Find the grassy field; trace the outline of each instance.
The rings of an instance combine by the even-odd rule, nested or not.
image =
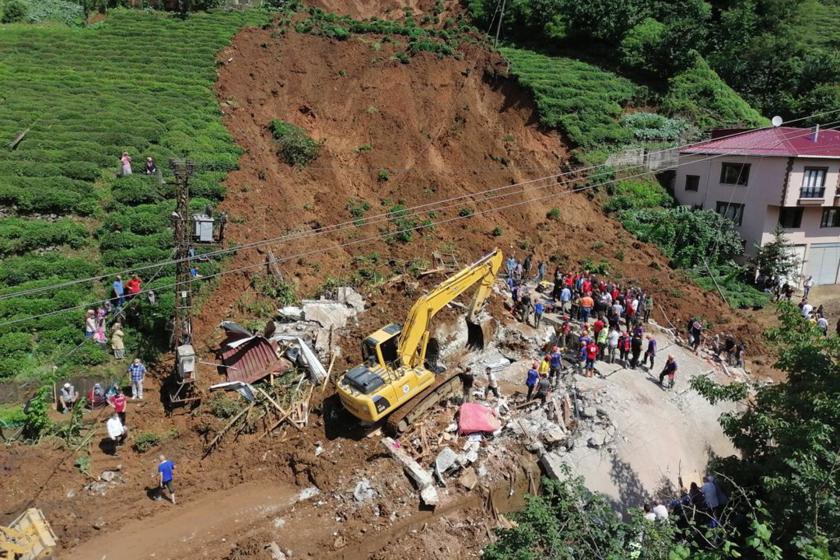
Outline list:
[[[83,339],[83,310],[5,326],[1,323],[107,297],[109,282],[41,292],[28,297],[15,297],[14,291],[47,287],[63,280],[170,258],[171,254],[170,212],[174,209],[173,191],[167,163],[170,158],[187,155],[199,164],[191,189],[196,209],[223,197],[222,178],[237,165],[239,152],[222,123],[212,86],[216,78],[216,56],[240,27],[262,23],[266,16],[259,11],[195,14],[185,21],[163,14],[115,9],[101,24],[83,28],[18,24],[0,26],[0,136],[7,144],[26,128],[30,131],[16,149],[0,149],[0,372],[0,377],[27,375],[53,363],[81,366],[96,365],[107,358],[92,344],[64,360],[63,356]],[[144,328],[154,331],[162,329],[171,308],[170,290],[160,293],[158,306],[143,311]],[[135,176],[117,178],[119,157],[126,150],[133,157]],[[142,175],[145,157],[154,157],[163,173],[161,179]],[[157,273],[156,284],[171,284],[173,269],[145,272],[146,279]]]
[[[811,46],[836,51],[840,48],[840,2],[835,1],[807,0],[800,7],[799,37],[802,41]]]

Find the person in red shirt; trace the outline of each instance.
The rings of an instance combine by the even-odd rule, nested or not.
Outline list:
[[[586,357],[585,368],[587,377],[592,377],[593,373],[594,365],[596,359],[599,351],[599,347],[593,339],[586,347]]]
[[[583,280],[582,285],[582,293],[587,294],[591,293],[592,289],[592,282],[587,278]]]
[[[128,297],[133,297],[140,293],[142,288],[142,281],[138,275],[134,275],[130,280],[126,282],[126,289]]]
[[[599,316],[593,325],[593,332],[596,338],[600,331],[605,327],[605,323],[600,316]]]
[[[118,389],[117,393],[113,396],[111,398],[109,402],[110,406],[112,406],[119,417],[121,422],[124,427],[126,426],[126,413],[127,399],[125,395],[121,389]]]

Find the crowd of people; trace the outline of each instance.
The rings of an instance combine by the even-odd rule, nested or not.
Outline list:
[[[729,501],[728,496],[714,475],[705,475],[701,486],[692,481],[688,489],[684,488],[682,479],[678,480],[681,487],[680,496],[670,501],[667,505],[660,501],[645,503],[642,508],[644,519],[653,522],[661,522],[672,521],[682,528],[687,528],[691,526],[714,528],[720,524],[722,511]]]
[[[556,313],[562,317],[562,324],[556,328],[556,344],[546,353],[541,361],[535,361],[526,374],[527,400],[534,398],[545,400],[549,390],[557,385],[564,367],[564,356],[577,367],[582,374],[592,377],[597,360],[613,363],[619,361],[626,367],[633,369],[641,367],[649,371],[655,369],[657,352],[657,340],[645,331],[645,325],[649,322],[654,303],[650,293],[639,287],[619,284],[606,277],[585,271],[573,273],[565,272],[559,266],[555,269],[552,280],[546,280],[546,261],[539,261],[532,276],[533,256],[528,255],[520,262],[512,255],[505,260],[506,281],[511,297],[511,312],[517,320],[539,329],[544,313]],[[662,387],[673,387],[678,366],[674,357],[669,355],[658,379]],[[533,295],[528,282],[537,284]],[[700,335],[698,331],[696,338],[699,345]]]

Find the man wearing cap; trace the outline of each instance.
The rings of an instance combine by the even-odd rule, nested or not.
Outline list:
[[[66,382],[60,390],[59,401],[60,411],[62,414],[73,407],[78,399],[78,395],[73,385],[68,382]]]

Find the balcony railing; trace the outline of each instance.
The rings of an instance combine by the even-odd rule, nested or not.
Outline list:
[[[800,199],[819,199],[824,198],[825,191],[825,187],[804,187],[800,189]]]

